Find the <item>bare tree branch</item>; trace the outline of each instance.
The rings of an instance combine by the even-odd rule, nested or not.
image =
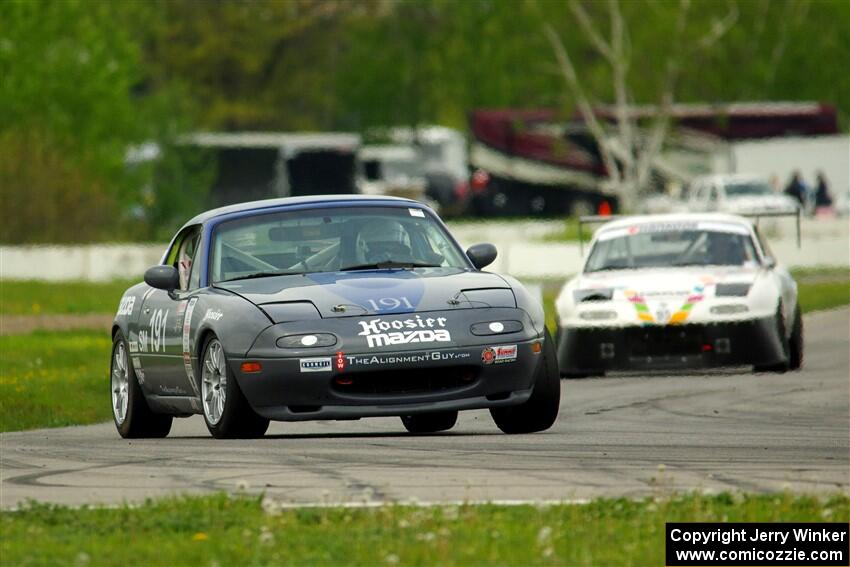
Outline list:
[[[711,30],[696,43],[701,49],[706,50],[710,48],[729,31],[736,22],[739,16],[739,11],[736,3],[730,3],[729,10],[723,19],[714,21]]]
[[[604,130],[594,112],[591,104],[584,92],[579,81],[573,64],[558,34],[550,24],[546,24],[544,30],[554,52],[559,65],[559,69],[574,97],[581,113],[591,133],[596,141],[609,176],[618,185],[620,181],[620,172],[610,147]]]
[[[570,0],[569,7],[573,13],[586,34],[600,54],[610,61],[613,55],[611,46],[605,41],[600,33],[596,29],[592,22],[590,17],[578,0]]]
[[[772,85],[775,77],[776,71],[779,66],[790,36],[790,30],[797,18],[803,19],[808,9],[808,3],[793,2],[789,0],[787,4],[779,34],[779,38],[771,53],[770,64],[768,67],[767,86]],[[799,16],[795,17],[795,13],[799,13]]]
[[[665,75],[660,94],[659,107],[647,141],[639,155],[636,174],[636,191],[640,192],[647,182],[652,164],[660,152],[668,130],[674,97],[675,88],[678,78],[680,67],[679,57],[681,56],[690,6],[690,0],[680,0],[680,8],[675,27],[673,42],[673,47],[670,51],[665,66]]]

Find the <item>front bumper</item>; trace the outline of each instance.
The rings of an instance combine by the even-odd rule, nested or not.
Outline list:
[[[244,356],[229,355],[231,367],[246,398],[256,412],[269,419],[285,421],[324,419],[354,419],[362,417],[407,415],[439,411],[474,409],[520,404],[530,397],[536,370],[543,359],[542,341],[524,312],[514,309],[489,309],[494,319],[517,320],[524,316],[522,332],[491,336],[474,336],[468,333],[470,324],[480,318],[480,310],[476,313],[447,315],[452,341],[386,346],[369,346],[363,337],[350,332],[350,328],[357,328],[358,317],[321,321],[321,329],[305,329],[303,324],[277,324],[260,336],[252,349]],[[340,338],[338,345],[324,349],[304,349],[295,352],[275,347],[275,337],[293,332],[332,332]],[[263,366],[260,372],[245,373],[241,368],[245,361],[258,362]],[[504,347],[501,359],[492,353],[485,357],[485,349]],[[409,315],[383,317],[389,322]]]
[[[617,370],[696,369],[751,365],[769,365],[782,362],[786,356],[774,317],[710,324],[657,325],[560,329],[558,343],[558,359],[562,374],[578,374]]]

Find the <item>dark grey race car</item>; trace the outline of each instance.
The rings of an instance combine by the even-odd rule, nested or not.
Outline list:
[[[212,210],[193,218],[174,237],[160,264],[146,271],[145,281],[126,290],[114,320],[111,377],[113,417],[122,437],[165,437],[174,418],[202,413],[213,437],[262,437],[271,420],[353,419],[372,416],[400,416],[408,432],[423,433],[447,430],[455,424],[458,410],[489,408],[497,426],[506,433],[536,432],[549,428],[558,416],[560,383],[554,348],[545,327],[542,307],[516,279],[480,271],[497,257],[494,246],[482,243],[463,252],[434,212],[417,202],[404,199],[331,196],[260,201]]]

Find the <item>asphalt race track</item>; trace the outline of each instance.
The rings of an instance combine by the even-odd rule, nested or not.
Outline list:
[[[556,427],[543,434],[508,436],[499,433],[486,411],[466,412],[451,432],[432,436],[410,437],[395,417],[346,422],[273,423],[266,438],[250,441],[213,441],[199,416],[177,422],[166,440],[125,441],[119,438],[112,424],[1,434],[0,439],[0,504],[6,509],[29,499],[73,504],[133,501],[180,492],[262,491],[284,502],[303,503],[380,501],[515,500],[569,500],[600,496],[634,496],[669,493],[674,490],[717,490],[829,492],[850,490],[850,312],[847,308],[807,316],[805,370],[784,375],[719,373],[709,375],[621,376],[563,382],[562,410]]]

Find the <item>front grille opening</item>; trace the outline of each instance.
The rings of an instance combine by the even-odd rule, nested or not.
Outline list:
[[[291,405],[287,408],[293,413],[310,413],[320,411],[322,408],[322,406],[314,405]]]
[[[670,327],[643,327],[633,330],[627,337],[629,348],[630,356],[635,358],[642,357],[686,356],[697,355],[703,352],[703,336],[702,329],[691,326],[674,326]]]
[[[490,401],[499,401],[508,399],[512,393],[510,391],[506,391],[492,394],[486,396],[486,399]]]
[[[472,385],[478,380],[479,368],[474,366],[460,366],[444,368],[423,368],[361,372],[336,376],[332,381],[332,389],[342,394],[373,395],[395,395],[431,393],[435,393],[461,389]]]

